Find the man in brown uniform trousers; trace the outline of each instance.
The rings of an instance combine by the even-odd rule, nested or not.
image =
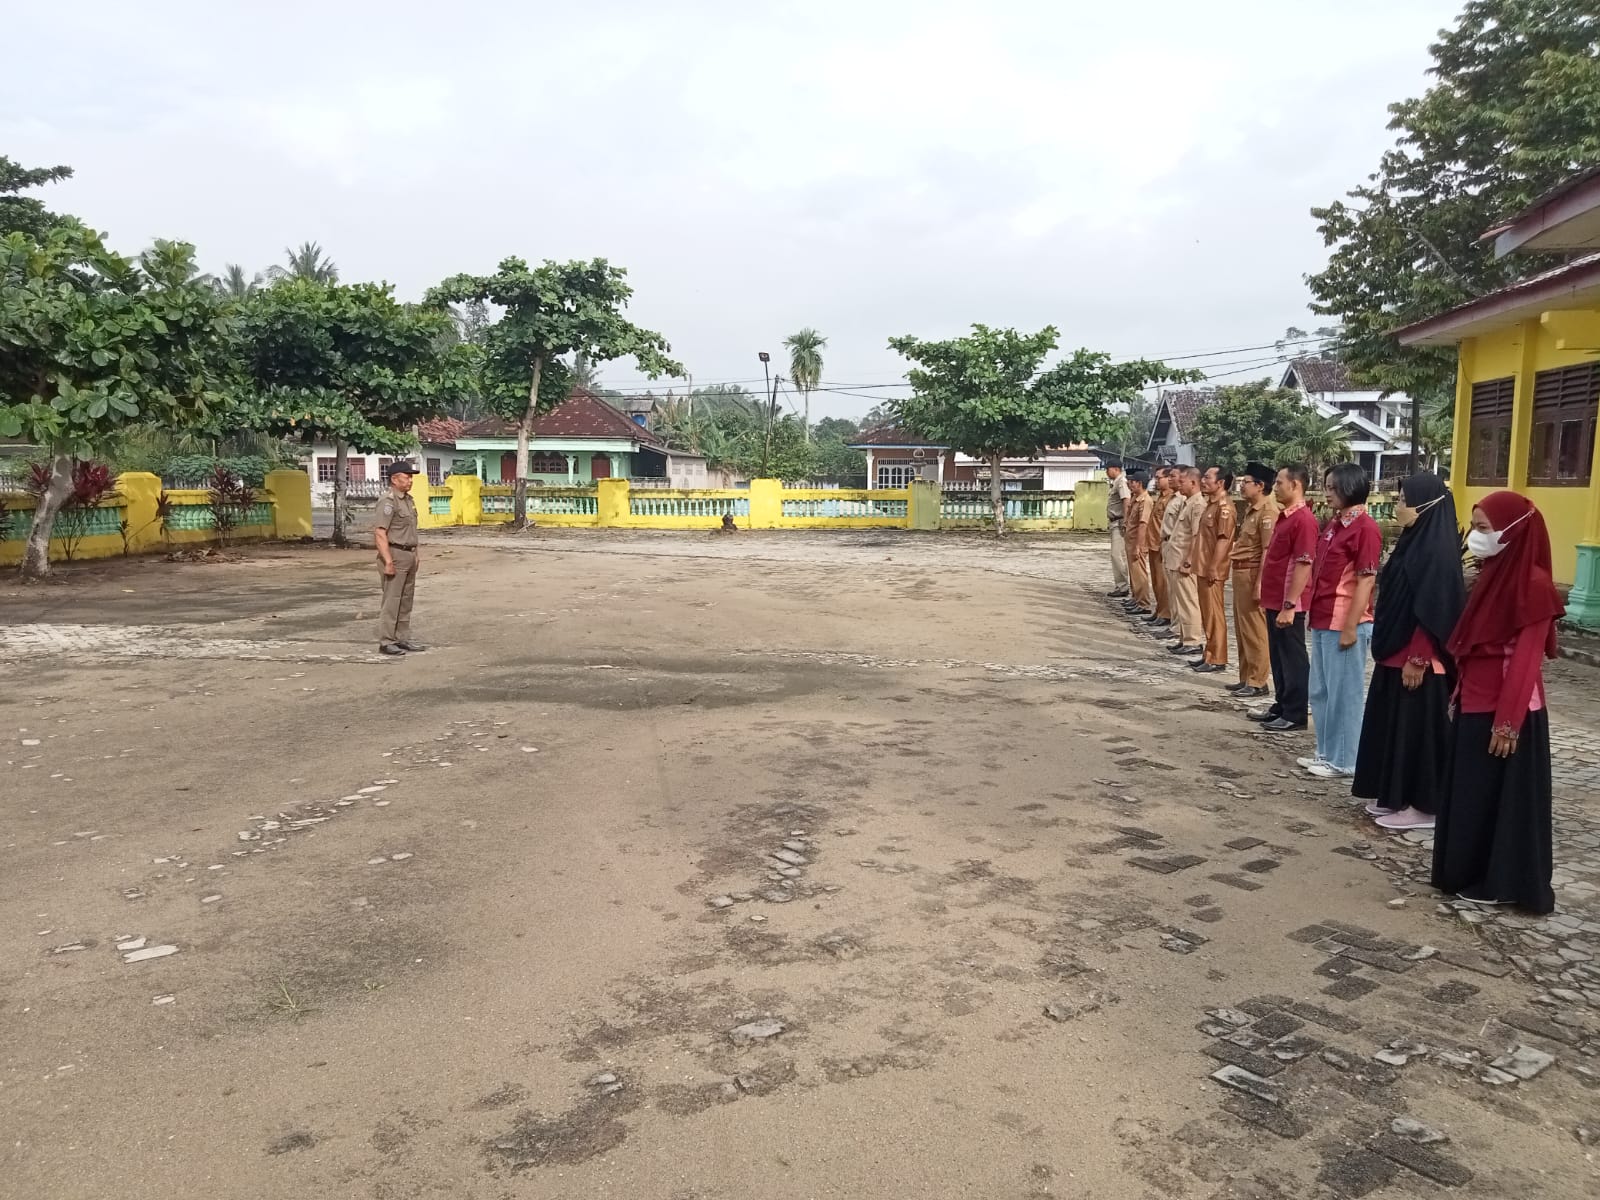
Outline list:
[[[1152,634],[1164,631],[1170,627],[1172,614],[1166,575],[1162,562],[1163,520],[1173,497],[1172,473],[1168,467],[1157,468],[1155,479],[1156,489],[1144,535],[1144,548],[1148,564],[1155,604],[1154,614],[1146,621]]]
[[[418,565],[418,524],[416,508],[410,494],[414,469],[411,463],[402,461],[391,464],[384,469],[389,488],[378,504],[374,535],[380,569],[382,596],[379,624],[379,649],[381,654],[397,656],[426,649],[410,640],[409,624]]]
[[[1178,496],[1169,508],[1166,520],[1171,523],[1170,534],[1165,529],[1164,564],[1168,572],[1168,584],[1178,640],[1168,650],[1173,654],[1195,656],[1202,655],[1204,634],[1199,611],[1195,555],[1199,547],[1200,528],[1206,509],[1206,497],[1200,492],[1200,471],[1196,466],[1179,467]]]
[[[1193,553],[1196,567],[1199,603],[1205,636],[1205,649],[1202,661],[1192,665],[1197,673],[1218,673],[1226,670],[1228,659],[1227,619],[1225,591],[1237,518],[1231,495],[1233,475],[1219,466],[1206,469],[1202,482],[1202,490],[1207,502],[1198,543]]]
[[[1129,615],[1149,612],[1155,607],[1149,572],[1149,561],[1144,549],[1145,526],[1150,516],[1152,501],[1145,484],[1145,475],[1135,472],[1127,476],[1130,494],[1124,509],[1124,528],[1129,568],[1130,597],[1126,604]]]
[[[1246,508],[1237,530],[1232,553],[1234,624],[1240,659],[1240,680],[1226,689],[1242,699],[1254,699],[1267,695],[1270,666],[1267,617],[1258,603],[1261,566],[1266,547],[1281,510],[1272,493],[1276,472],[1263,464],[1251,462],[1239,478],[1239,486]]]

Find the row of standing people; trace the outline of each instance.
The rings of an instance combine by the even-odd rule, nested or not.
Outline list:
[[[1400,532],[1386,558],[1381,530],[1366,509],[1370,482],[1354,463],[1332,468],[1323,481],[1332,514],[1320,525],[1306,502],[1306,469],[1252,464],[1239,476],[1242,516],[1231,501],[1232,478],[1223,469],[1160,468],[1153,480],[1112,469],[1112,494],[1124,498],[1113,518],[1127,552],[1126,608],[1154,636],[1172,635],[1171,653],[1194,658],[1197,673],[1227,670],[1228,652],[1223,585],[1231,578],[1240,678],[1227,689],[1246,701],[1271,695],[1271,704],[1246,712],[1261,730],[1280,735],[1314,727],[1316,749],[1298,764],[1314,777],[1351,780],[1352,794],[1383,829],[1434,829],[1434,883],[1445,891],[1482,904],[1513,903],[1543,914],[1553,909],[1550,756],[1541,662],[1556,653],[1555,626],[1564,609],[1553,582],[1548,534],[1536,506],[1515,492],[1495,493],[1474,506],[1467,547],[1479,565],[1478,582],[1468,597],[1453,498],[1441,478],[1425,472],[1405,480],[1394,513]],[[1370,689],[1365,681],[1369,654],[1375,661]]]

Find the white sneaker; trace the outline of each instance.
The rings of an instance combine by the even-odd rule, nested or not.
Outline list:
[[[1305,768],[1308,774],[1321,779],[1336,779],[1348,777],[1345,772],[1325,762],[1315,762]]]
[[[1310,756],[1308,757],[1301,757],[1296,760],[1298,766],[1308,771],[1317,766],[1324,765],[1323,760],[1316,756]]]

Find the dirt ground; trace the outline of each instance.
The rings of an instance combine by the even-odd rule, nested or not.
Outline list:
[[[0,587],[0,1196],[22,1198],[593,1198],[1273,1198],[1359,1195],[1576,1198],[1600,1195],[1600,1038],[1592,1009],[1529,1011],[1536,986],[1410,875],[1338,789],[1292,777],[1298,745],[1262,741],[1218,688],[1174,663],[1106,604],[1105,542],[1092,538],[984,540],[894,534],[705,536],[539,532],[434,536],[424,548],[415,631],[434,648],[393,662],[374,654],[375,574],[370,551],[263,547],[234,562],[89,565],[44,588]]]

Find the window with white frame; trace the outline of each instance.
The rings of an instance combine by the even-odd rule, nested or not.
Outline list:
[[[910,482],[919,478],[922,464],[908,460],[878,461],[876,473],[877,478],[876,487],[880,489],[900,489],[908,487]]]

